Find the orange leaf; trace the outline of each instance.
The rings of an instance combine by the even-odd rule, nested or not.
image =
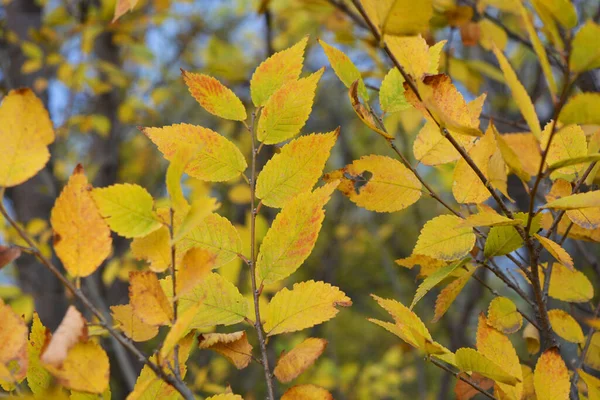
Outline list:
[[[144,323],[151,325],[165,325],[170,323],[173,317],[173,308],[161,286],[155,273],[151,272],[131,271],[129,277],[130,283],[129,292],[130,302],[134,312]]]
[[[56,366],[60,366],[67,357],[68,351],[78,343],[87,339],[87,327],[85,318],[74,306],[70,306],[67,311],[63,319],[44,350],[41,355],[41,360],[44,364]]]
[[[310,384],[304,384],[302,385],[297,385],[292,387],[285,392],[281,398],[281,400],[333,400],[333,396],[326,390],[318,386]]]
[[[551,348],[543,353],[538,360],[536,366],[534,373],[534,385],[537,398],[545,400],[565,400],[569,398],[570,383],[569,372],[557,348]]]
[[[242,121],[247,118],[246,111],[243,104],[233,91],[225,86],[216,79],[207,75],[187,72],[188,71],[181,70],[185,82],[191,94],[206,111],[221,118],[233,120]]]
[[[293,380],[309,368],[319,357],[325,349],[327,342],[325,339],[315,338],[308,338],[296,346],[288,353],[283,352],[278,361],[273,373],[281,383],[287,383]]]
[[[251,362],[252,356],[252,347],[248,341],[245,331],[236,332],[225,334],[213,333],[201,334],[199,338],[199,345],[200,349],[209,349],[218,352],[228,359],[237,369],[243,369]]]

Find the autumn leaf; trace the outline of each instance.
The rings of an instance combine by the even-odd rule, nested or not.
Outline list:
[[[83,316],[74,306],[70,306],[67,311],[60,324],[52,336],[49,343],[43,347],[43,351],[40,358],[43,364],[48,365],[59,366],[63,364],[68,355],[69,350],[73,348],[78,343],[87,339],[87,322]]]
[[[480,209],[478,213],[469,215],[461,225],[472,227],[482,227],[505,226],[509,226],[516,225],[520,224],[520,221],[503,216],[499,214],[492,209]]]
[[[411,106],[407,101],[404,94],[405,91],[403,86],[404,78],[397,68],[392,68],[386,75],[383,80],[380,88],[379,97],[380,105],[382,110],[387,113],[392,113],[404,110],[410,108]]]
[[[328,173],[324,178],[327,182],[336,179],[341,179],[338,189],[352,201],[358,205],[372,211],[385,212],[392,212],[401,210],[415,203],[421,196],[422,185],[415,175],[400,162],[389,157],[377,155],[367,155],[339,170]]]
[[[191,331],[191,327],[193,320],[202,304],[202,298],[196,304],[178,315],[176,321],[172,326],[165,338],[159,353],[159,359],[166,367],[169,354],[174,350],[179,342]]]
[[[182,75],[189,91],[199,104],[208,112],[221,118],[240,121],[244,121],[247,117],[245,108],[240,99],[228,88],[216,79],[205,74],[193,73],[181,70]]]
[[[557,400],[569,399],[570,382],[568,370],[557,348],[550,348],[541,355],[536,364],[534,375],[534,380],[535,392],[538,399]]]
[[[237,288],[230,282],[217,273],[210,273],[187,293],[181,296],[179,302],[179,308],[178,312],[183,312],[199,303],[201,303],[194,316],[190,325],[190,329],[199,329],[221,325],[230,325],[243,321],[247,313],[248,304]]]
[[[42,102],[30,89],[23,88],[10,91],[4,98],[0,106],[0,152],[6,156],[0,165],[0,187],[10,187],[18,185],[33,177],[45,166],[50,157],[48,146],[54,141],[55,137],[53,126],[48,113]]]
[[[149,267],[152,272],[164,272],[171,264],[171,252],[169,228],[164,226],[145,236],[134,238],[131,244],[131,252],[134,257],[139,260],[145,260],[150,264]]]
[[[387,139],[393,139],[393,136],[386,131],[382,123],[369,107],[365,106],[361,101],[358,94],[358,85],[359,81],[356,81],[350,85],[348,92],[348,96],[352,107],[359,119],[367,126],[374,131]]]
[[[358,93],[364,101],[369,101],[369,95],[359,70],[346,54],[340,50],[328,44],[322,40],[318,39],[319,43],[323,49],[335,73],[345,86],[348,88],[356,81],[358,81]]]
[[[484,246],[484,255],[487,257],[494,257],[508,254],[518,249],[523,246],[523,240],[522,238],[514,226],[497,226],[491,228]],[[532,220],[530,232],[537,232],[540,228],[541,214],[537,214]],[[527,221],[527,214],[523,213],[514,213],[514,219],[518,221],[522,225],[526,225]]]
[[[426,40],[420,35],[414,36],[391,37],[386,37],[386,43],[391,53],[407,73],[415,80],[420,81],[425,74],[433,75],[438,73],[439,58],[441,50],[446,41],[440,42],[432,47],[428,47]]]
[[[353,302],[338,288],[327,283],[310,280],[294,284],[292,291],[285,288],[276,293],[269,303],[264,314],[264,329],[269,337],[277,334],[293,332],[309,328],[333,318],[338,312],[337,306],[348,307]]]
[[[433,15],[433,2],[430,0],[425,0],[417,3],[406,0],[364,0],[363,3],[368,2],[372,3],[377,11],[377,16],[378,26],[382,34],[405,36],[409,36],[428,31],[429,25],[429,21]]]
[[[303,136],[294,140],[282,147],[280,152],[276,154],[265,164],[258,177],[256,184],[256,196],[261,200],[263,204],[272,207],[282,207],[290,200],[304,192],[311,190],[320,177],[331,150],[339,134],[339,128],[334,131],[323,134],[314,134]]]
[[[429,276],[419,285],[417,289],[414,297],[410,306],[411,311],[416,304],[420,300],[434,287],[447,277],[453,272],[457,269],[465,265],[471,258],[466,258],[456,262],[447,266],[443,267],[439,269],[434,272]]]
[[[221,394],[213,396],[207,397],[206,400],[243,400],[242,396],[230,393],[226,393],[228,394]]]
[[[316,72],[307,77],[292,81],[287,82],[272,94],[262,109],[257,127],[257,139],[266,144],[275,144],[292,138],[298,134],[307,121],[311,111],[315,95],[317,84],[324,71],[324,67]]]
[[[193,229],[181,239],[177,246],[177,253],[183,256],[190,248],[198,248],[206,250],[215,255],[214,268],[217,268],[235,259],[242,250],[242,242],[239,233],[229,220],[215,213],[211,213],[200,221],[197,226]]]
[[[22,252],[20,248],[16,247],[12,247],[0,245],[0,269],[1,269],[9,264],[14,261],[21,256]]]
[[[177,271],[176,287],[178,296],[182,296],[186,294],[204,279],[208,276],[214,266],[215,258],[215,254],[202,248],[192,248],[186,252]]]
[[[519,379],[503,370],[499,365],[474,349],[468,348],[461,348],[456,351],[455,355],[457,367],[462,371],[469,372],[475,372],[481,375],[498,382],[501,383],[513,386],[519,382]]]
[[[117,0],[115,8],[114,15],[112,21],[112,23],[116,22],[118,19],[128,12],[132,11],[136,5],[138,1],[139,0]]]
[[[467,272],[449,284],[441,291],[436,300],[435,307],[435,313],[432,322],[437,322],[444,315],[470,279],[472,275],[476,270],[476,268],[472,268]]]
[[[240,176],[247,167],[247,163],[243,155],[235,144],[213,130],[199,126],[182,123],[158,128],[140,128],[145,135],[152,141],[167,160],[172,161],[181,149],[189,148],[193,150],[191,158],[186,164],[185,171],[189,176],[203,181],[218,182],[227,181]]]
[[[155,273],[151,272],[131,271],[129,278],[130,285],[129,292],[130,303],[134,312],[145,324],[152,325],[163,325],[170,324],[173,318],[173,309],[171,304],[161,286]]]
[[[292,381],[309,368],[318,359],[325,349],[327,342],[325,339],[315,338],[307,338],[288,352],[283,352],[278,360],[274,370],[275,377],[282,383],[287,383]]]
[[[462,380],[457,379],[454,392],[456,396],[457,400],[469,400],[478,395],[480,391]],[[494,381],[481,375],[477,373],[473,373],[469,376],[463,373],[470,381],[475,383],[481,388],[486,391],[490,389],[494,386]]]
[[[245,330],[236,332],[224,334],[218,333],[209,333],[201,334],[199,338],[199,348],[212,350],[224,356],[238,369],[243,369],[248,366],[252,359],[252,346],[248,341]]]
[[[513,97],[533,135],[540,141],[542,134],[538,117],[531,99],[523,86],[509,62],[504,55],[503,52],[496,47],[493,47],[493,51],[499,63],[505,78],[506,82],[512,93]]]
[[[551,255],[558,261],[563,265],[572,270],[574,269],[573,261],[571,257],[562,246],[555,242],[545,237],[535,234],[533,235]]]
[[[257,67],[252,76],[250,83],[250,91],[252,100],[255,106],[259,107],[264,105],[274,92],[286,83],[292,81],[296,81],[299,77],[302,70],[304,58],[304,51],[309,37],[305,37],[297,43],[289,48],[276,53],[264,61]]]
[[[135,342],[143,342],[154,338],[158,333],[158,327],[154,325],[150,325],[146,323],[133,311],[133,307],[129,304],[113,306],[110,307],[113,320],[117,323],[117,328],[121,330],[125,335]]]
[[[324,206],[328,202],[337,182],[333,182],[316,189],[312,192],[304,192],[286,204],[276,218],[262,241],[256,264],[257,281],[259,285],[274,283],[285,278],[295,272],[311,253],[317,240],[320,229],[325,216]]]
[[[10,306],[6,304],[0,298],[0,319],[2,322],[0,325],[0,369],[4,370],[0,372],[0,380],[6,382],[20,381],[26,375],[28,367],[27,342],[28,330],[24,320],[14,312]],[[9,365],[12,361],[17,363],[14,365]]]
[[[515,377],[518,383],[510,385],[505,383],[498,382],[497,386],[510,398],[520,399],[523,389],[523,381],[522,371],[519,359],[515,350],[510,340],[503,334],[488,324],[487,318],[482,314],[480,314],[478,322],[476,345],[478,352],[498,365],[507,373]]]
[[[565,340],[575,343],[581,343],[585,340],[583,332],[578,322],[567,312],[559,309],[548,310],[548,315],[553,331],[559,336]]]
[[[563,197],[550,202],[542,207],[547,208],[562,210],[571,210],[600,207],[600,190],[596,191],[592,191],[584,193],[579,193],[568,196]]]
[[[42,323],[37,313],[34,313],[27,349],[28,356],[27,377],[27,385],[34,395],[40,395],[48,390],[51,385],[51,376],[43,366],[40,358],[46,338],[49,333],[47,329]]]
[[[76,343],[68,352],[67,356],[60,365],[46,364],[46,367],[62,386],[74,390],[92,393],[102,393],[107,388],[109,381],[109,360],[106,353],[99,344],[91,341]]]
[[[571,44],[572,48],[569,59],[569,64],[570,70],[578,74],[582,72],[600,67],[600,51],[597,46],[594,45],[595,40],[600,34],[600,26],[591,19],[589,19],[574,36]]]
[[[506,334],[510,334],[516,332],[522,327],[523,319],[522,315],[518,311],[516,305],[509,298],[503,297],[495,297],[490,303],[488,310],[488,315],[487,322],[489,325]]]
[[[419,254],[428,256],[442,260],[452,261],[462,258],[467,255],[474,245],[476,238],[472,228],[458,226],[464,221],[460,218],[452,215],[442,215],[432,219],[425,224],[421,231],[416,245],[413,251],[414,254]]]
[[[161,227],[161,223],[153,210],[153,198],[145,189],[140,186],[131,184],[117,184],[104,188],[94,188],[91,193],[94,201],[101,215],[106,221],[111,229],[120,235],[129,238],[145,236]]]
[[[547,153],[546,162],[550,165],[574,158],[583,157],[587,155],[587,143],[585,134],[581,127],[574,125],[570,125],[556,131]],[[576,164],[563,167],[551,173],[551,178],[573,175],[580,175],[586,167],[584,164]],[[542,138],[541,143],[543,149],[547,148],[547,144],[551,133],[552,125],[550,122],[545,128],[542,134]]]
[[[559,263],[553,263],[552,273],[550,277],[549,294],[553,298],[567,302],[582,303],[586,302],[592,299],[594,295],[594,288],[592,284],[583,272],[576,270],[571,270]],[[540,278],[543,284],[544,278],[544,274]]]
[[[311,384],[303,384],[301,385],[297,385],[292,387],[285,392],[281,398],[281,400],[333,400],[333,396],[325,389],[315,385]]]
[[[562,111],[558,120],[566,125],[573,124],[588,125],[586,124],[595,125],[600,124],[600,118],[596,111],[600,105],[600,93],[580,93],[569,98]]]

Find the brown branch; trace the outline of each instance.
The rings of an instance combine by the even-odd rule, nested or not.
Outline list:
[[[475,389],[488,398],[491,399],[497,400],[497,398],[488,392],[476,383],[457,372],[454,371],[445,365],[434,358],[428,356],[427,360],[443,370],[451,374],[456,378],[468,384]]]
[[[160,366],[153,362],[137,348],[133,344],[129,339],[113,328],[104,315],[88,298],[84,293],[65,277],[53,263],[41,253],[37,246],[29,236],[9,214],[4,206],[3,202],[0,199],[0,212],[8,222],[17,232],[21,238],[25,241],[36,257],[78,300],[82,302],[87,309],[98,319],[100,325],[124,347],[146,365],[161,379],[173,387],[187,400],[194,400],[194,393],[187,387],[183,381],[172,375],[167,374]],[[0,193],[3,194],[4,189],[1,188]]]
[[[269,400],[275,400],[273,380],[270,369],[263,326],[261,319],[259,301],[261,290],[257,287],[256,276],[256,262],[257,258],[256,245],[256,218],[258,214],[258,208],[256,204],[256,184],[257,172],[256,168],[258,151],[255,128],[256,128],[256,122],[259,117],[261,109],[259,108],[253,114],[253,119],[252,124],[248,129],[251,135],[252,150],[251,173],[250,181],[251,201],[250,240],[251,254],[249,262],[255,315],[256,320],[254,325],[258,338],[260,346],[262,361],[267,388]]]

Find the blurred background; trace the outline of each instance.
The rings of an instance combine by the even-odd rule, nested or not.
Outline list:
[[[1,0],[0,5],[0,98],[16,87],[31,87],[45,102],[58,133],[50,162],[36,178],[6,192],[11,211],[50,256],[52,233],[47,221],[53,202],[77,163],[82,163],[95,187],[120,182],[139,183],[157,198],[166,198],[164,179],[167,164],[153,144],[135,128],[185,122],[209,127],[234,141],[248,156],[251,141],[242,124],[218,119],[202,110],[189,94],[180,76],[180,69],[212,75],[234,90],[247,105],[251,105],[248,82],[254,69],[263,59],[309,35],[304,74],[328,66],[319,86],[313,112],[303,132],[328,132],[341,125],[341,133],[325,171],[340,168],[365,154],[393,155],[386,142],[357,119],[348,101],[347,90],[332,71],[317,38],[345,51],[360,69],[370,90],[376,91],[390,66],[348,0],[339,0],[139,0],[135,8],[114,22],[115,0]],[[330,341],[325,353],[299,380],[327,387],[337,399],[451,399],[455,379],[432,366],[394,336],[365,320],[369,317],[387,319],[368,294],[372,293],[409,303],[418,284],[418,269],[403,268],[393,261],[410,255],[423,223],[444,211],[433,199],[425,198],[402,212],[381,215],[357,207],[337,192],[328,206],[325,222],[315,249],[303,267],[284,283],[289,287],[293,282],[310,279],[323,280],[341,288],[355,303],[334,319],[307,332],[274,338],[272,359],[305,337],[318,335]],[[486,91],[488,95],[482,116],[482,130],[491,117],[501,133],[527,131],[490,50],[490,40],[502,40],[516,70],[535,103],[543,126],[550,118],[552,105],[540,67],[519,17],[501,1],[436,0],[427,43],[446,40],[439,71],[449,73],[468,101]],[[35,307],[45,325],[55,330],[71,300],[58,281],[33,259],[23,256],[16,265],[0,271],[0,296],[29,318]],[[435,296],[429,295],[415,308],[437,340],[451,349],[474,344],[477,314],[484,312],[493,295],[472,280],[444,318],[431,324]],[[238,372],[219,355],[196,352],[189,363],[188,381],[200,395],[222,392],[227,385],[247,399],[260,399],[265,385],[261,369],[254,366]],[[101,307],[127,303],[127,272],[143,267],[129,252],[129,242],[121,238],[115,242],[114,256],[85,283],[84,290]],[[243,180],[211,185],[188,179],[185,186],[189,193],[209,193],[221,202],[219,213],[231,219],[245,238],[248,234],[249,192]],[[423,122],[420,114],[412,109],[385,116],[385,123],[402,152],[413,162],[412,142]],[[124,355],[106,339],[111,362],[111,387],[114,398],[123,398],[129,392],[141,366],[136,359],[113,361]],[[418,167],[425,179],[452,204],[452,166]],[[598,283],[597,244],[590,242],[579,248],[566,242],[577,263],[592,281]],[[580,21],[600,19],[599,0],[574,0]],[[238,259],[219,271],[249,293],[246,273]],[[589,71],[578,80],[578,91],[599,91],[598,71]],[[511,178],[508,191],[518,206],[525,204],[523,186]],[[276,210],[264,208],[258,234],[264,234]],[[503,284],[481,270],[478,277],[507,296]],[[140,346],[147,351],[155,348],[161,337]],[[260,155],[262,164],[275,149],[271,147]],[[546,44],[556,40],[548,34]]]

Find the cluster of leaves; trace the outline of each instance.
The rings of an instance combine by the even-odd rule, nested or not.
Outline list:
[[[268,58],[255,70],[250,81],[251,114],[238,93],[211,76],[182,70],[182,80],[203,109],[220,119],[243,126],[249,138],[245,147],[206,127],[183,123],[160,127],[140,127],[138,137],[154,144],[169,165],[164,181],[168,198],[155,198],[142,185],[125,183],[93,188],[81,164],[76,167],[54,203],[50,217],[53,249],[66,274],[52,262],[47,237],[32,238],[33,228],[18,224],[3,204],[0,209],[10,229],[7,239],[13,246],[0,248],[2,266],[26,252],[35,255],[70,291],[77,307],[71,306],[52,335],[35,313],[30,330],[15,307],[0,301],[0,382],[4,390],[21,393],[25,382],[35,398],[110,398],[108,353],[100,344],[108,334],[145,364],[128,399],[194,397],[193,391],[185,383],[192,351],[212,350],[240,371],[255,362],[262,369],[269,399],[278,393],[273,378],[286,385],[308,370],[325,351],[327,339],[308,336],[285,348],[273,368],[269,356],[275,336],[306,330],[329,320],[353,302],[341,289],[323,281],[306,280],[285,288],[285,280],[294,274],[314,250],[325,216],[325,208],[336,189],[359,207],[379,213],[396,213],[429,196],[447,211],[424,223],[411,255],[395,262],[404,268],[419,270],[419,284],[409,308],[396,299],[371,296],[394,320],[367,319],[398,337],[433,364],[457,377],[456,398],[539,399],[600,398],[600,381],[589,369],[600,369],[599,308],[584,322],[591,328],[585,334],[572,309],[594,300],[594,285],[569,254],[566,240],[600,242],[600,191],[594,189],[600,162],[600,94],[588,92],[570,96],[580,75],[600,67],[599,51],[593,44],[600,28],[593,20],[580,24],[574,6],[566,0],[531,1],[533,12],[520,1],[481,1],[475,6],[441,5],[434,1],[376,0],[352,1],[352,6],[333,0],[333,4],[363,26],[393,67],[385,72],[377,91],[365,81],[365,74],[338,48],[318,40],[334,72],[348,90],[349,104],[361,123],[394,152],[397,159],[372,152],[322,175],[341,130],[299,135],[309,118],[324,68],[301,78],[308,37]],[[29,89],[13,89],[0,105],[0,146],[9,157],[0,162],[0,188],[13,188],[31,179],[47,165],[56,133],[41,100]],[[488,289],[494,299],[477,319],[475,348],[459,346],[452,350],[441,344],[414,311],[420,301],[442,284],[433,311],[433,322],[441,321],[472,280]],[[476,20],[474,12],[483,14],[489,5],[516,14],[538,59],[553,113],[551,119],[542,127],[535,104],[514,70],[506,32],[486,19]],[[51,61],[74,90],[86,85],[101,94],[126,85],[123,75],[105,63],[83,62],[76,72],[55,54],[46,55],[32,43],[24,44],[24,73],[34,73]],[[493,120],[481,130],[486,93],[467,102],[455,80],[477,95],[483,74],[507,85],[528,132],[501,133]],[[476,43],[494,55],[500,67],[451,58],[446,40],[434,43],[422,37],[440,16],[453,29],[459,29],[465,46]],[[118,275],[129,284],[129,301],[102,312],[79,287],[105,264],[104,277]],[[203,184],[233,182],[232,197],[240,197],[248,213],[246,226],[236,225],[220,213],[222,206]],[[137,0],[118,0],[116,9],[103,7],[81,33],[88,53],[102,31],[99,27],[114,12],[113,22],[138,7]],[[370,390],[356,395],[363,398],[400,396],[386,387],[397,385],[396,376],[372,366],[360,372]],[[423,122],[410,151],[396,147],[394,121],[411,118]],[[285,390],[282,399],[332,399],[325,384],[299,383]],[[111,125],[102,115],[74,115],[66,124],[107,135]],[[450,172],[452,204],[423,174],[423,166]],[[110,261],[116,242],[129,239],[130,260]],[[520,210],[508,179],[518,180],[528,200]],[[125,103],[119,114],[131,123],[144,106]],[[500,279],[505,296],[482,280],[488,270]],[[241,399],[229,389],[216,388],[212,399]],[[115,81],[103,85],[91,71],[95,68]],[[148,357],[132,344],[145,342],[154,352]],[[247,269],[230,277],[227,266],[245,264]],[[190,191],[183,183],[186,176],[196,182]],[[578,345],[579,354],[569,353],[567,343]],[[536,17],[543,23],[543,37],[534,24]],[[35,90],[46,88],[47,82],[37,80]],[[271,157],[260,170],[260,157]],[[265,215],[276,215],[269,227]]]

